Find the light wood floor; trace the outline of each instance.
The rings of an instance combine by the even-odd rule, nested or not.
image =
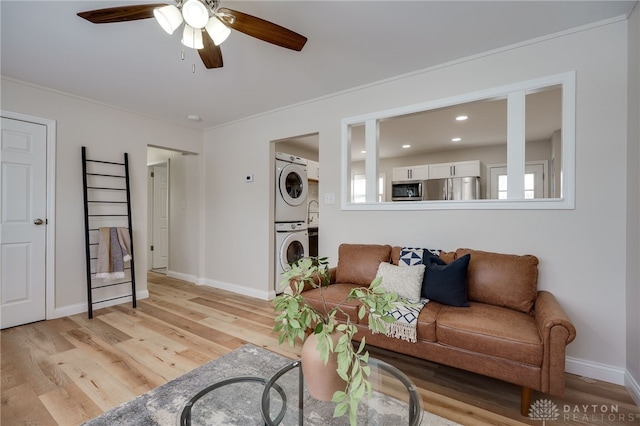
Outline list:
[[[300,348],[290,348],[286,343],[280,346],[271,330],[274,316],[271,303],[150,273],[148,286],[151,297],[139,302],[135,311],[128,304],[99,310],[91,321],[84,314],[7,329],[1,332],[1,424],[6,426],[77,425],[249,342],[291,358],[298,358]],[[519,387],[470,373],[370,347],[371,354],[393,364],[405,372],[420,389],[425,409],[465,425],[489,425],[542,424],[519,415]],[[601,425],[640,424],[640,412],[624,387],[567,375],[565,400],[534,393],[533,399],[551,399],[557,406],[562,419],[547,424],[588,424]],[[565,418],[565,405],[571,411],[569,420]],[[603,414],[602,407],[618,412]]]

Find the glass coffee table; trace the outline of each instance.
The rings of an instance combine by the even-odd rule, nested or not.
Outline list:
[[[178,426],[211,426],[226,425],[261,426],[265,424],[259,408],[259,402],[267,379],[261,377],[247,376],[233,377],[211,384],[200,391],[183,404],[178,420]],[[284,390],[280,389],[282,398],[286,398]]]
[[[335,403],[319,401],[309,395],[305,384],[300,360],[287,363],[270,378],[249,376],[233,377],[211,384],[194,395],[182,405],[177,423],[181,426],[198,426],[241,425],[245,426],[280,425],[284,426],[293,425],[349,425],[348,414],[338,418],[333,418]],[[372,399],[363,398],[358,407],[358,425],[419,425],[423,415],[422,400],[415,387],[408,377],[398,369],[380,360],[369,358],[371,373],[369,377],[372,387]]]
[[[348,414],[337,418],[333,418],[335,403],[319,401],[309,395],[305,385],[300,360],[287,364],[265,383],[261,401],[261,411],[266,425],[338,425],[349,425]],[[372,388],[372,398],[363,397],[358,407],[358,425],[420,425],[423,413],[422,400],[411,380],[398,369],[378,359],[370,358],[369,363],[371,370],[369,378]]]

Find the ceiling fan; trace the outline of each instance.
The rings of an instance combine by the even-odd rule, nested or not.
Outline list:
[[[219,0],[176,0],[174,4],[146,4],[115,7],[79,12],[78,16],[96,24],[121,22],[152,18],[155,17],[159,24],[168,34],[172,34],[184,21],[183,36],[181,42],[186,46],[197,50],[206,68],[210,69],[223,67],[223,63],[220,45],[228,36],[232,29],[236,30],[269,43],[300,52],[308,39],[297,33],[273,23],[254,16],[226,8],[219,7]]]

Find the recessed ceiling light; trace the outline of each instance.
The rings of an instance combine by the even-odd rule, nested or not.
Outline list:
[[[460,142],[462,139],[459,137],[455,137],[450,140],[453,142]]]
[[[196,115],[188,115],[187,118],[192,121],[196,121],[198,122],[202,120],[200,116]]]
[[[363,150],[359,152],[362,154],[365,154],[366,152],[367,151]]]
[[[401,146],[403,147],[401,148],[406,149],[411,147],[411,145],[409,144],[405,144]]]
[[[456,121],[464,121],[468,119],[468,116],[464,115],[460,115],[456,117]]]

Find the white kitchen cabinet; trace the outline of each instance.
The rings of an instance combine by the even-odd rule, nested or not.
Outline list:
[[[392,173],[393,177],[393,181],[420,180],[425,180],[429,178],[429,165],[418,165],[416,166],[394,167]]]
[[[311,160],[307,160],[307,176],[308,180],[312,180],[317,181],[319,180],[319,163]]]
[[[431,164],[429,166],[429,179],[434,179],[456,177],[480,176],[480,160],[472,160],[470,161],[465,161],[445,163]]]

